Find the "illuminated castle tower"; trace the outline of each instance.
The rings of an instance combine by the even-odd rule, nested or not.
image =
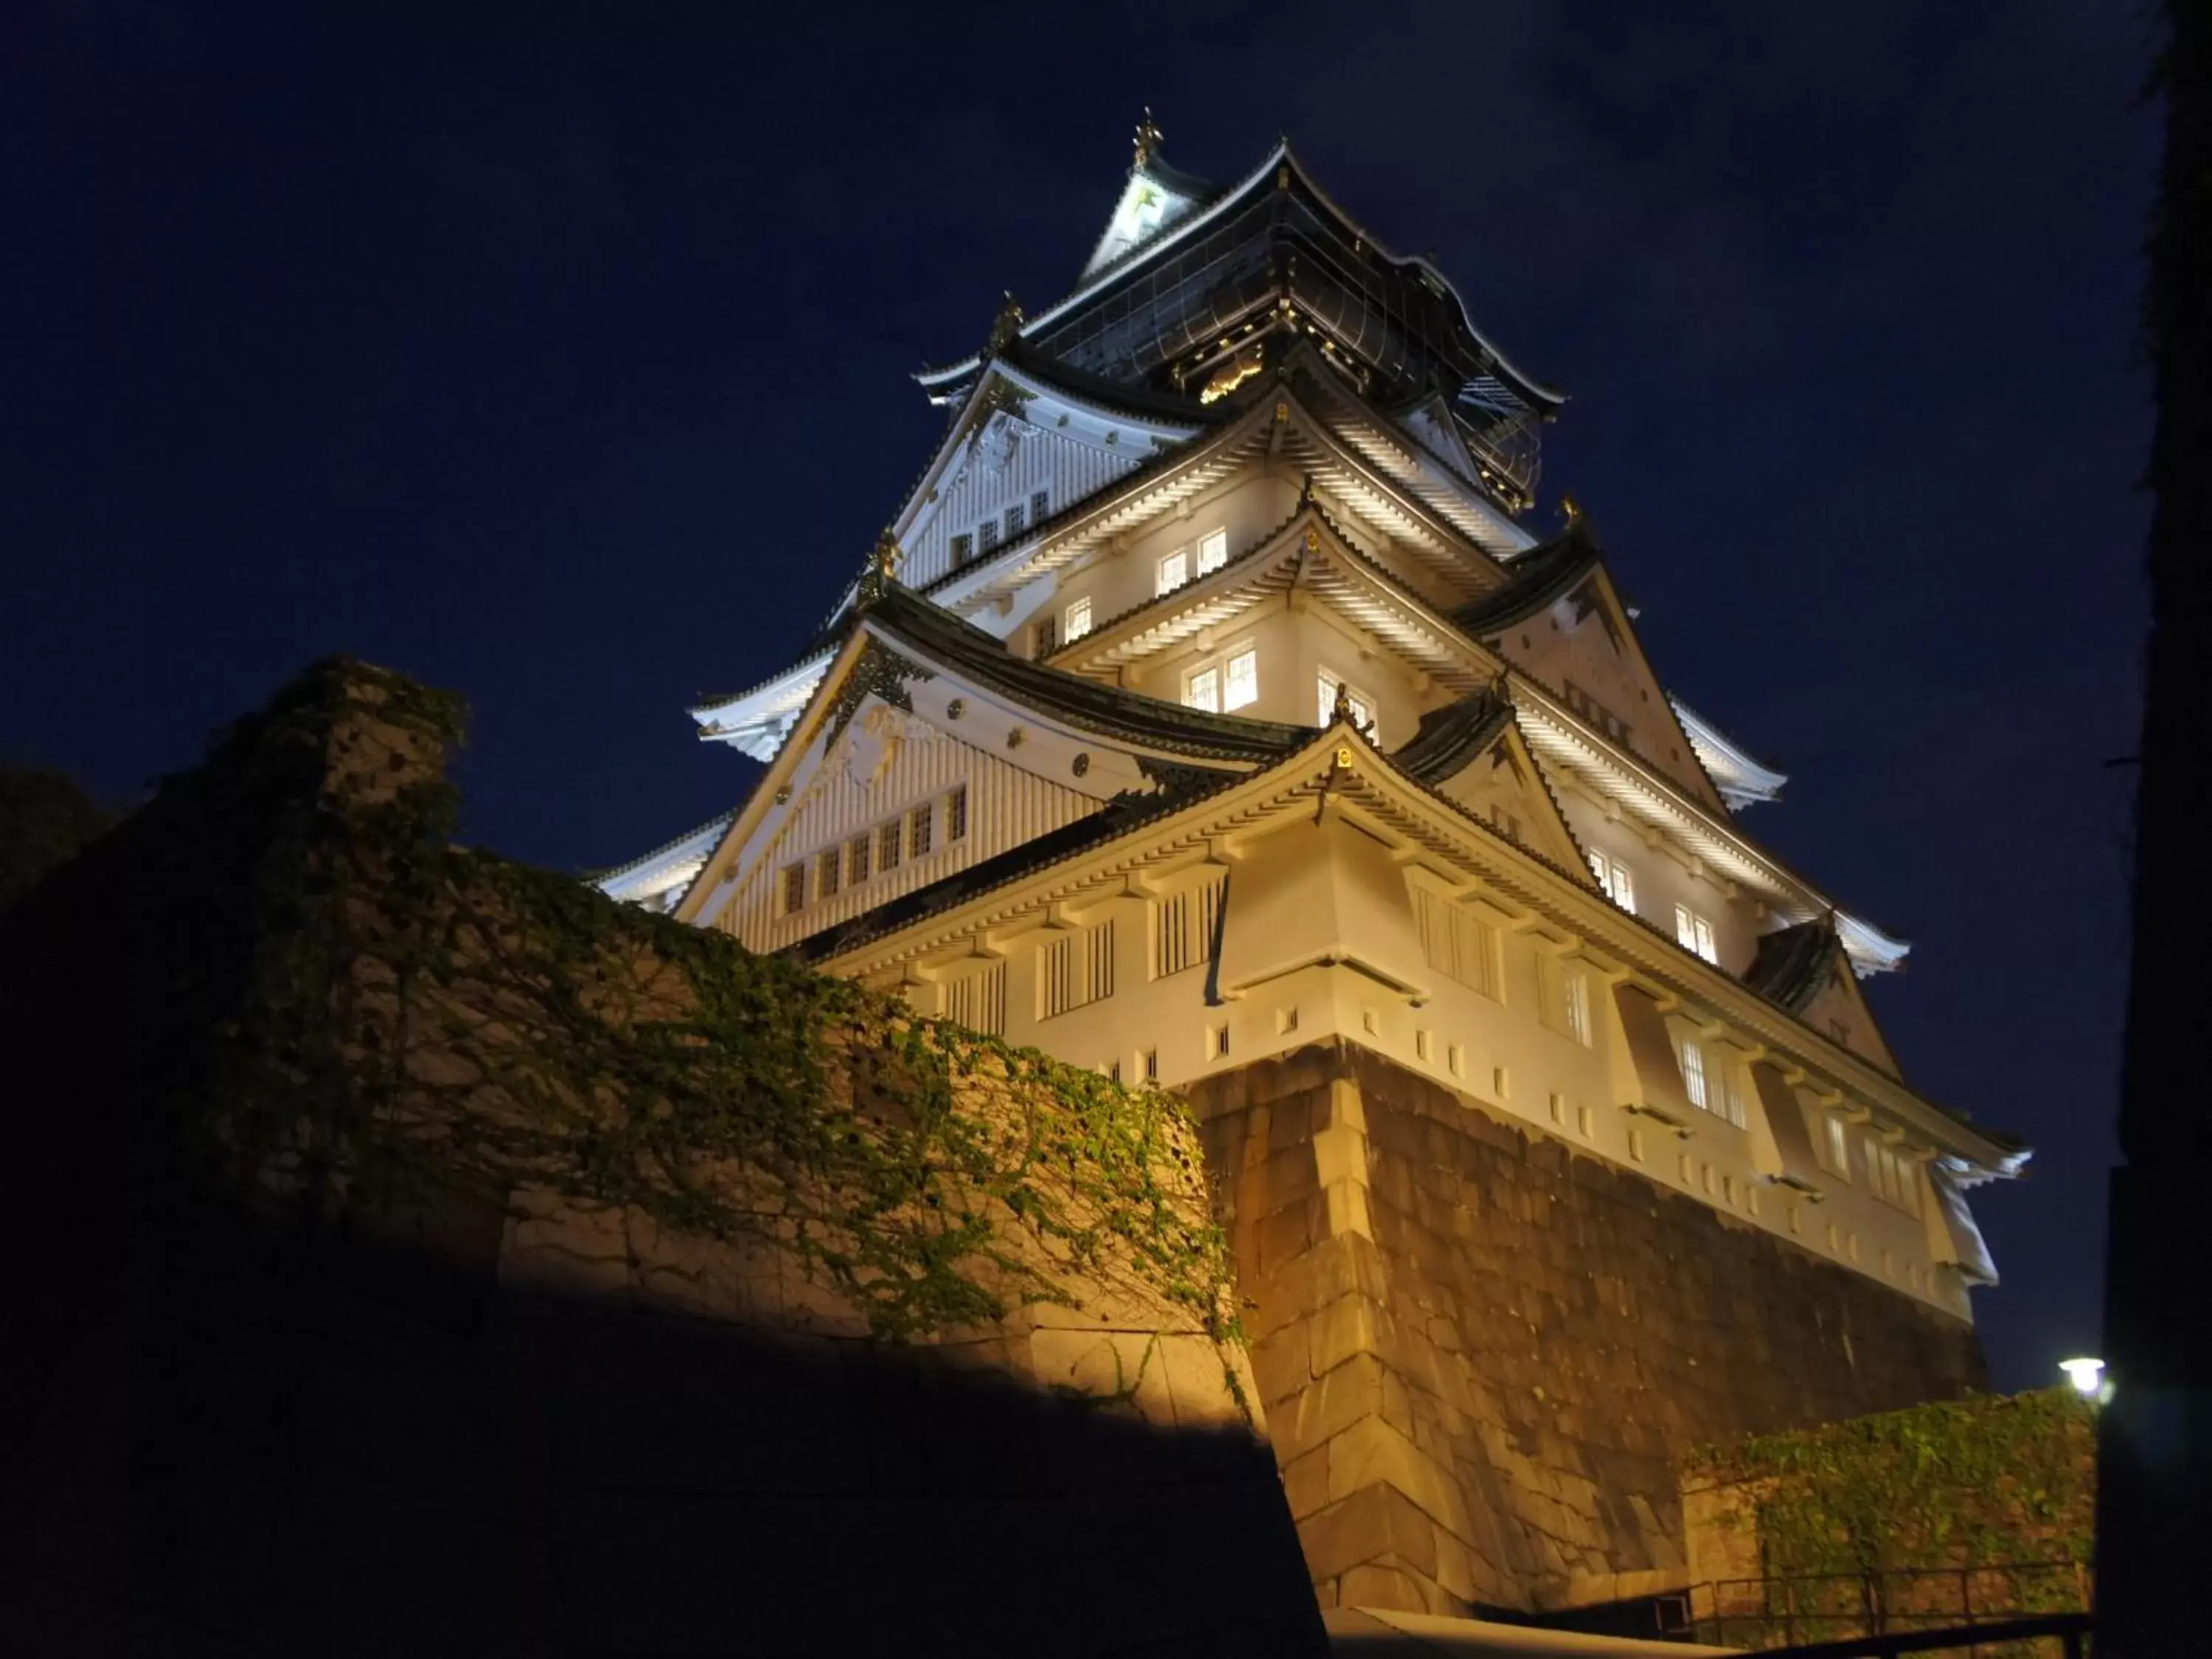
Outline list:
[[[757,790],[736,811],[602,879],[607,891],[907,995],[917,1007],[1191,1099],[1205,1118],[1237,1249],[1265,1412],[1323,1600],[1448,1609],[1604,1600],[1680,1578],[1680,1516],[1668,1460],[1690,1442],[1903,1404],[1975,1379],[1967,1287],[1994,1276],[1960,1194],[2026,1156],[1904,1083],[1857,981],[1899,965],[1907,949],[1759,846],[1739,821],[1784,783],[1665,690],[1585,520],[1533,533],[1541,428],[1564,402],[1488,340],[1440,271],[1389,252],[1323,193],[1285,145],[1226,189],[1170,167],[1148,120],[1111,219],[1068,296],[1030,318],[1008,305],[981,353],[919,376],[951,423],[880,547],[822,631],[764,682],[694,709],[702,735],[768,763]]]

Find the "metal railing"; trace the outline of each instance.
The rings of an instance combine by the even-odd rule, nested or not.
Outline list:
[[[1965,1654],[1974,1659],[1994,1651],[2032,1651],[2032,1645],[2055,1641],[2065,1659],[2086,1659],[2094,1630],[2094,1617],[2087,1613],[2067,1613],[1932,1630],[1884,1632],[1841,1640],[1765,1650],[1768,1659],[1893,1659],[1897,1655]]]
[[[1822,1653],[1832,1644],[1918,1638],[1925,1633],[1977,1630],[2053,1617],[2084,1618],[2091,1604],[2092,1573],[2085,1563],[2066,1560],[1721,1581],[1692,1586],[1687,1594],[1688,1631],[1715,1644],[1796,1651],[1800,1644],[1814,1644]],[[2000,1645],[2009,1638],[1985,1633],[1972,1643],[1978,1659],[2006,1659],[2038,1650]]]

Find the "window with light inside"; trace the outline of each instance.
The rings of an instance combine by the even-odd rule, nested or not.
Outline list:
[[[1624,863],[1600,851],[1592,850],[1588,854],[1589,865],[1601,887],[1618,906],[1632,913],[1635,908],[1633,873]]]

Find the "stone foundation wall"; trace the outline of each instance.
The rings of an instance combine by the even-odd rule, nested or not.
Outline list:
[[[1331,1043],[1216,1077],[1192,1087],[1236,1253],[1255,1374],[1297,1529],[1322,1602],[1462,1613],[1472,1607],[1547,1607],[1649,1594],[1686,1582],[1683,1522],[1674,1459],[1693,1446],[1952,1396],[1983,1382],[1981,1358],[1972,1329],[1650,1182],[1490,1116],[1472,1101],[1361,1049]]]

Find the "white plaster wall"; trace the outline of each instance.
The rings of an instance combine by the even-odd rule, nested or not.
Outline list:
[[[1493,1000],[1431,969],[1421,947],[1409,885],[1402,903],[1377,906],[1359,929],[1374,966],[1419,988],[1419,1002],[1350,964],[1310,964],[1268,981],[1223,1004],[1207,1000],[1215,974],[1204,964],[1162,980],[1151,979],[1151,900],[1124,893],[1068,915],[1083,926],[1110,915],[1116,920],[1116,989],[1112,998],[1049,1018],[1038,1018],[1038,930],[993,941],[1006,961],[1007,1039],[1099,1071],[1118,1060],[1125,1081],[1141,1079],[1143,1053],[1157,1050],[1162,1085],[1170,1087],[1335,1036],[1359,1044],[1465,1094],[1489,1111],[1711,1205],[1738,1224],[1759,1227],[1961,1319],[1972,1314],[1956,1273],[1939,1265],[1928,1224],[1868,1192],[1854,1127],[1852,1179],[1820,1175],[1819,1200],[1766,1181],[1754,1154],[1754,1134],[1699,1112],[1686,1139],[1661,1122],[1621,1110],[1631,1062],[1607,981],[1590,970],[1595,1042],[1588,1047],[1541,1023],[1539,959],[1555,947],[1530,932],[1501,928],[1502,995]],[[1245,943],[1253,933],[1274,942],[1300,934],[1310,895],[1299,883],[1250,878],[1255,866],[1241,860],[1230,866],[1224,963],[1267,955]],[[918,1008],[939,1011],[934,986],[909,988]],[[1214,1032],[1227,1028],[1227,1053],[1214,1052]]]

